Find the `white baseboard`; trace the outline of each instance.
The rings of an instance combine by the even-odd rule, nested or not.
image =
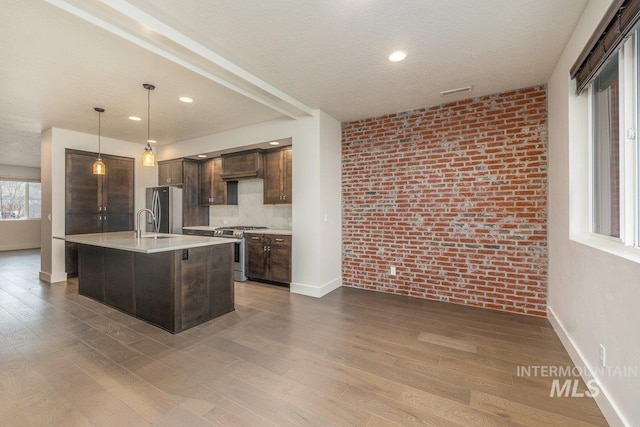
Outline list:
[[[325,295],[338,288],[342,286],[342,278],[338,277],[320,286],[314,286],[305,284],[297,283],[290,283],[290,292],[293,293],[319,298]]]
[[[11,251],[18,250],[35,249],[39,249],[41,246],[40,242],[34,242],[30,243],[8,244],[0,245],[0,251]]]
[[[585,371],[594,372],[587,363],[582,353],[555,314],[552,308],[548,305],[548,319],[568,353],[571,359],[575,365]],[[619,426],[623,427],[632,425],[626,422],[615,402],[611,399],[610,395],[602,385],[600,380],[595,375],[591,378],[583,376],[583,380],[586,382],[591,379],[595,379],[601,392],[593,398],[611,427]]]
[[[62,273],[50,273],[42,271],[40,271],[39,274],[39,279],[48,283],[53,283],[62,282],[67,280],[67,276],[66,272]]]

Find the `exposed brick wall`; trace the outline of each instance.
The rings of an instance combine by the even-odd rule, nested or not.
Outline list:
[[[343,234],[343,284],[349,286],[546,317],[547,242],[546,237],[547,161],[546,157],[547,127],[546,86],[539,86],[380,117],[344,123],[342,132]],[[396,266],[397,276],[390,275],[390,266]]]

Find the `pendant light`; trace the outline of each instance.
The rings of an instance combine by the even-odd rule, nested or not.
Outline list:
[[[146,146],[142,155],[142,165],[151,167],[155,165],[155,156],[149,143],[150,139],[150,92],[155,89],[155,86],[151,84],[146,83],[142,85],[148,92],[148,112],[147,116],[148,120],[147,135],[147,142]]]
[[[93,174],[98,175],[105,175],[106,171],[106,167],[101,158],[101,113],[105,112],[105,109],[98,107],[93,108],[98,114],[98,148],[99,148],[98,152],[98,156],[92,167]]]

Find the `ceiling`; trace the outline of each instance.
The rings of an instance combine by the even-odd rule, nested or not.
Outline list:
[[[342,122],[546,83],[588,0],[406,0],[399,2],[376,0],[232,0],[210,1],[173,0],[4,0],[0,23],[0,153],[0,165],[40,166],[40,132],[52,126],[96,134],[97,126],[96,105],[107,109],[102,116],[102,135],[146,144],[147,93],[141,83],[152,83],[157,87],[151,94],[151,138],[166,144],[279,118],[297,119],[320,109]],[[471,93],[442,98],[440,91],[472,85]],[[385,58],[397,48],[408,52],[407,60],[393,64]],[[186,95],[196,100],[190,104],[179,102],[177,98]],[[140,123],[126,119],[131,114],[144,118]]]

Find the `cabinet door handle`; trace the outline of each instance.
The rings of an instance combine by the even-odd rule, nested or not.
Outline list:
[[[261,239],[258,237],[251,237],[251,240],[257,241]]]
[[[98,212],[101,212],[102,211],[102,207],[100,205],[98,208]]]
[[[263,248],[263,252],[264,250],[266,253],[267,249],[267,246],[264,246]]]
[[[107,211],[107,207],[105,205],[103,208],[104,213],[105,212]]]
[[[105,214],[103,217],[104,222],[105,221],[107,221],[107,217]]]
[[[102,221],[102,215],[98,215],[98,220],[101,221]]]
[[[271,247],[269,246],[267,246],[267,251],[271,251]]]
[[[277,241],[275,242],[283,242],[284,240],[285,239],[277,238],[273,240]]]
[[[286,196],[287,195],[283,196],[283,200],[287,201],[286,200]]]

